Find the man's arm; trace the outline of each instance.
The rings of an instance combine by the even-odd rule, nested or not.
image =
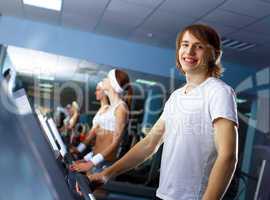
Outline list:
[[[110,177],[118,175],[127,171],[135,167],[140,164],[147,159],[157,151],[159,147],[162,142],[162,138],[165,131],[165,124],[163,120],[159,119],[151,130],[145,138],[139,142],[125,155],[113,165],[102,172],[106,179],[110,178]]]
[[[206,190],[203,197],[203,200],[218,200],[222,198],[226,191],[229,185],[233,175],[236,168],[237,161],[238,145],[238,137],[237,128],[235,127],[235,123],[229,120],[222,118],[217,118],[213,123],[215,132],[214,134],[217,151],[217,158],[211,171]]]

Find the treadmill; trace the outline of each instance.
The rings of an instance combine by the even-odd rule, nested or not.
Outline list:
[[[26,200],[49,200],[53,199],[60,200],[72,200],[76,199],[72,194],[65,179],[65,177],[55,158],[55,153],[44,134],[44,130],[39,121],[37,116],[33,111],[26,95],[24,89],[19,90],[14,93],[13,96],[8,95],[2,79],[0,77],[0,162],[1,175],[0,188],[0,199],[4,199],[15,200],[19,199]],[[79,184],[83,194],[81,199],[94,200],[87,178],[83,174],[76,173],[76,179]]]

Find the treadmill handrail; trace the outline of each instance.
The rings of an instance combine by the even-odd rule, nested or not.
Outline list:
[[[64,156],[67,152],[66,146],[65,145],[61,137],[59,132],[58,131],[52,118],[47,118],[46,123],[47,121],[48,126],[52,133],[52,135],[57,143],[60,147],[59,150],[62,156],[64,157]]]
[[[78,183],[83,194],[85,200],[96,200],[92,193],[91,188],[90,190],[89,182],[88,178],[84,175],[80,173],[75,173],[75,177]]]

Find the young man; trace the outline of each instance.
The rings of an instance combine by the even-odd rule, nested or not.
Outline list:
[[[236,166],[237,160],[237,129],[238,123],[235,96],[233,89],[219,79],[222,73],[222,69],[220,64],[221,52],[221,46],[219,37],[215,30],[208,26],[199,24],[186,27],[179,35],[176,42],[176,61],[178,69],[186,76],[186,84],[181,88],[172,93],[165,105],[163,113],[150,132],[145,138],[136,145],[121,159],[101,173],[90,176],[90,180],[103,183],[112,177],[124,172],[138,165],[147,159],[156,152],[160,145],[164,142],[160,173],[160,182],[156,193],[157,197],[166,200],[193,200],[197,199],[210,200],[217,200],[222,198],[230,182]]]

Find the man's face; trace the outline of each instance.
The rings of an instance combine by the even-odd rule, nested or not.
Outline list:
[[[207,46],[197,39],[197,38],[187,31],[186,31],[183,36],[178,53],[179,58],[178,58],[184,72],[187,73],[195,71],[201,70],[202,66],[201,63],[204,63],[204,59],[206,52]]]

